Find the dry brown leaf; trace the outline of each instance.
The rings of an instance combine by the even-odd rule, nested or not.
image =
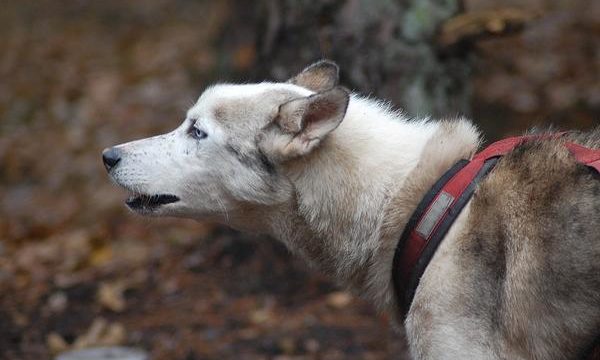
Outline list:
[[[97,292],[97,300],[99,304],[105,308],[115,312],[120,312],[124,310],[126,306],[126,301],[123,294],[126,289],[126,285],[121,281],[118,281],[109,283],[105,282],[100,285]]]
[[[55,332],[51,332],[46,338],[46,343],[50,353],[55,354],[66,351],[69,347],[69,346],[62,336]]]
[[[112,248],[105,244],[102,246],[98,247],[93,250],[89,259],[90,266],[97,266],[102,265],[106,263],[112,259],[113,255]]]
[[[95,346],[107,346],[122,345],[126,340],[126,331],[123,325],[119,323],[109,323],[106,319],[100,318],[96,318],[92,323],[88,331],[77,338],[71,347],[73,349],[78,349],[87,348]]]
[[[352,300],[352,296],[345,292],[340,292],[342,291],[338,292],[334,292],[328,295],[327,298],[327,303],[331,306],[335,308],[342,308],[348,306]]]
[[[251,312],[250,316],[250,320],[255,324],[262,324],[267,322],[271,320],[273,316],[271,312],[267,309],[258,309],[256,310]]]

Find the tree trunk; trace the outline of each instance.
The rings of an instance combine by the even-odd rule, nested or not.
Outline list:
[[[341,68],[342,84],[366,94],[372,94],[391,101],[412,116],[450,116],[469,113],[470,85],[469,79],[471,67],[468,57],[463,53],[444,53],[436,46],[436,35],[441,24],[461,11],[460,0],[410,0],[404,1],[374,0],[263,0],[254,3],[254,10],[243,1],[239,0],[236,6],[239,15],[254,13],[254,20],[246,23],[255,27],[253,33],[255,37],[257,56],[252,75],[255,79],[272,78],[284,80],[314,60],[326,57],[337,62]]]

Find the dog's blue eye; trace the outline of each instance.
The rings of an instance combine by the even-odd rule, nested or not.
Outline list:
[[[192,136],[197,139],[200,140],[204,139],[208,136],[206,132],[195,127],[192,130]]]

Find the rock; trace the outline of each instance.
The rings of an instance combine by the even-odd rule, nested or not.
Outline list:
[[[149,358],[148,354],[144,351],[140,349],[116,346],[111,347],[102,347],[71,351],[63,353],[56,357],[55,360],[148,360]]]

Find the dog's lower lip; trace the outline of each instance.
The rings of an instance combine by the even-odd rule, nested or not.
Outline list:
[[[126,201],[127,206],[133,209],[138,209],[145,208],[149,209],[176,202],[180,200],[177,196],[169,194],[165,194],[149,195],[142,194],[140,195],[134,195],[129,197]]]

